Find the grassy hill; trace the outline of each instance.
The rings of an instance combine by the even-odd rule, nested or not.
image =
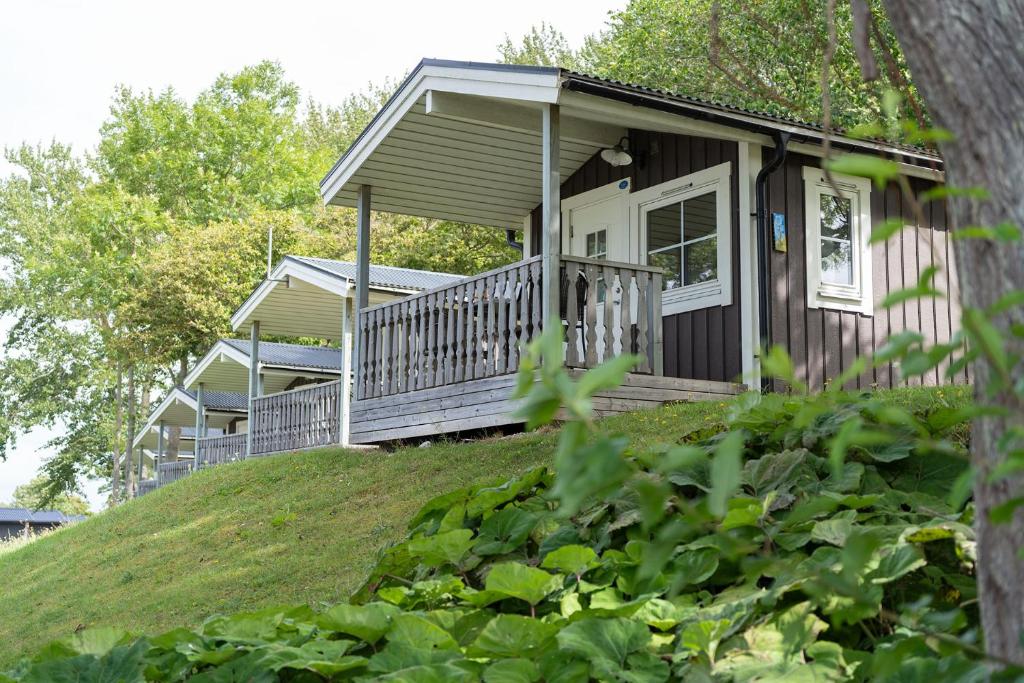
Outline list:
[[[429,448],[409,448],[390,452],[329,449],[257,459],[207,470],[0,557],[0,576],[4,577],[4,599],[0,601],[0,670],[52,639],[71,633],[80,626],[116,626],[136,632],[155,633],[181,625],[196,625],[209,615],[277,604],[343,601],[361,582],[380,548],[402,537],[408,519],[428,499],[454,488],[493,479],[502,480],[551,459],[557,434],[548,432],[464,443],[437,443]],[[726,403],[699,403],[673,406],[604,420],[602,429],[628,433],[636,445],[670,442],[697,426],[720,419]],[[908,390],[888,393],[897,403],[948,402],[951,391],[929,392]]]
[[[85,626],[116,625],[134,632],[156,633],[179,625],[196,624],[212,614],[249,609],[270,604],[341,602],[359,585],[381,547],[404,536],[406,521],[429,499],[454,488],[494,478],[504,479],[550,460],[557,435],[547,432],[457,444],[435,442],[431,448],[408,448],[389,452],[328,449],[269,457],[209,469],[67,529],[63,529],[0,558],[0,576],[4,577],[4,599],[0,601],[0,669],[48,641]],[[639,442],[667,440],[719,415],[725,404],[701,402],[608,419],[604,428],[632,433]]]

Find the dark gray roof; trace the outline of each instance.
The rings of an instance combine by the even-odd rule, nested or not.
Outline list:
[[[369,269],[369,285],[405,290],[427,290],[446,285],[464,278],[465,276],[453,274],[370,264]],[[357,274],[357,265],[353,263],[320,258],[289,255],[285,257],[308,265],[333,275],[355,282]]]
[[[267,342],[260,342],[259,347],[260,360],[263,364],[290,367],[330,370],[341,371],[342,355],[338,348],[319,347]],[[240,351],[248,356],[250,352],[250,344],[249,340],[229,339],[221,340]]]
[[[246,412],[248,408],[248,398],[245,394],[237,392],[213,391],[208,390],[204,392],[204,403],[207,409]],[[196,397],[196,391],[184,389],[182,390],[194,400]],[[270,344],[265,343],[261,343],[261,350],[264,346]],[[248,342],[246,342],[246,347],[245,352],[248,353]]]
[[[49,510],[32,511],[24,508],[0,508],[0,523],[60,524],[75,521],[85,520],[85,516],[79,515],[67,515],[59,511]]]

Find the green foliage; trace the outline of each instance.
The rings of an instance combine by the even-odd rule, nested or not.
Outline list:
[[[588,73],[813,122],[823,121],[821,74],[827,43],[826,4],[794,0],[752,3],[741,0],[631,0],[625,9],[612,13],[606,29],[588,40],[575,61]],[[877,31],[872,31],[872,47],[877,62],[882,66],[879,81],[864,83],[850,36],[853,22],[849,3],[836,2],[835,22],[838,41],[832,60],[829,81],[834,125],[851,126],[875,121],[885,102],[885,93],[893,89],[904,95],[901,105],[909,117],[917,117],[921,105],[880,0],[869,1]],[[917,144],[933,141],[915,129],[893,133]],[[879,128],[869,134],[881,137],[891,134]]]
[[[210,619],[202,627],[137,641],[147,680],[221,679],[241,673],[258,680],[345,680],[624,681],[788,679],[800,675],[810,680],[906,680],[926,671],[931,681],[958,680],[988,673],[973,644],[977,629],[972,510],[947,501],[951,482],[965,470],[961,425],[968,414],[940,403],[913,410],[870,396],[835,391],[815,396],[747,395],[734,405],[721,428],[692,431],[677,442],[651,448],[631,448],[627,439],[602,437],[586,419],[562,430],[553,474],[541,467],[507,482],[474,485],[438,496],[412,518],[408,538],[386,549],[351,603],[316,614],[307,608],[279,608]],[[528,402],[541,410],[553,392],[567,404],[584,405],[592,388],[609,381],[557,381],[540,343],[534,348],[527,372],[543,371],[553,381]],[[83,666],[70,650],[52,645],[45,654],[9,673],[14,680],[32,680],[36,668]],[[613,474],[603,485],[584,485],[582,494],[560,484],[592,467]],[[94,664],[118,649],[87,655]]]
[[[88,502],[78,495],[65,493],[57,496],[50,496],[47,490],[49,482],[47,478],[37,476],[27,483],[15,488],[11,502],[13,506],[36,510],[45,508],[57,510],[68,515],[90,515],[90,508]]]

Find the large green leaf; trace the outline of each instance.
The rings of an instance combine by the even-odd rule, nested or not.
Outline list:
[[[394,618],[402,611],[397,607],[381,601],[364,605],[339,604],[319,616],[317,623],[322,628],[354,636],[371,644],[376,642],[390,630]]]
[[[428,566],[437,567],[447,564],[458,566],[473,545],[473,531],[469,529],[455,529],[450,531],[413,539],[407,543],[408,551],[412,556],[420,558],[422,562]]]
[[[562,579],[561,575],[553,575],[543,570],[534,568],[515,562],[508,562],[493,566],[485,579],[485,588],[488,592],[522,600],[532,605],[536,605],[548,595],[561,585]]]
[[[495,617],[485,626],[469,650],[472,655],[498,658],[535,657],[545,650],[552,642],[559,629],[557,625],[546,623],[539,620],[523,616],[510,614],[503,614]]]
[[[590,662],[595,676],[601,679],[613,678],[626,667],[627,656],[648,646],[651,640],[651,633],[645,624],[627,618],[596,618],[590,617],[571,623],[560,631],[556,637],[561,650],[575,654]]]
[[[537,516],[512,506],[508,506],[488,517],[480,526],[479,534],[473,547],[475,553],[482,556],[504,554],[511,552],[516,549],[526,540],[538,521]]]
[[[540,678],[541,674],[538,665],[527,659],[507,659],[498,661],[490,665],[484,672],[483,679],[485,683],[532,683]]]
[[[557,570],[566,574],[581,575],[594,566],[597,560],[597,555],[591,547],[575,544],[571,544],[557,548],[546,555],[541,565],[543,568]]]
[[[20,680],[26,683],[143,683],[145,665],[144,658],[150,644],[143,640],[138,640],[133,645],[112,647],[100,656],[93,654],[86,654],[37,662],[32,665]],[[110,634],[91,641],[91,647],[110,642]]]

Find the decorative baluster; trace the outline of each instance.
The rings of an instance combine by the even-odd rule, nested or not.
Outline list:
[[[650,280],[648,271],[638,270],[637,277],[637,282],[639,294],[637,324],[637,351],[643,358],[638,370],[642,372],[651,372],[649,341],[649,331],[650,319],[649,312],[650,294],[649,290]]]
[[[571,367],[580,367],[579,352],[580,343],[578,325],[579,318],[578,301],[579,273],[579,264],[574,261],[565,261],[566,279],[565,295],[566,325],[566,366]]]
[[[616,274],[614,269],[610,266],[605,265],[603,268],[604,296],[605,297],[603,314],[604,324],[604,333],[602,361],[610,359],[614,356],[614,326],[615,282]]]

